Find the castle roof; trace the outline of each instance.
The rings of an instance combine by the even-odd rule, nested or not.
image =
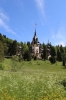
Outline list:
[[[39,44],[38,38],[37,38],[36,34],[36,30],[35,28],[34,36],[32,42],[34,44]]]

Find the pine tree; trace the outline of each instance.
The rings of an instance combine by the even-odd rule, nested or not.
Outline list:
[[[47,48],[45,44],[43,44],[43,52],[42,57],[45,61],[47,57]]]
[[[62,61],[62,55],[59,47],[57,47],[57,61]]]
[[[7,54],[7,44],[5,43],[3,43],[4,51],[4,56],[8,55]]]
[[[12,43],[9,43],[8,48],[7,54],[8,56],[12,56]]]
[[[64,53],[64,49],[62,45],[60,45],[60,52],[63,53]]]
[[[32,47],[30,42],[28,40],[27,45],[28,46],[30,53],[32,51]]]
[[[12,55],[16,55],[17,51],[17,42],[18,41],[14,40],[12,46]]]
[[[52,64],[53,62],[53,65],[56,61],[56,51],[54,46],[51,46],[51,53],[50,51],[51,58],[49,59]]]
[[[0,61],[4,60],[4,50],[2,42],[0,40]]]
[[[1,33],[0,34],[0,41],[3,42],[3,37]]]
[[[56,56],[56,51],[54,46],[51,46],[51,53],[50,53],[52,57]]]

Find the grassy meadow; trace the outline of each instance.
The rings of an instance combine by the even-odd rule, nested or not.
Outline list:
[[[56,64],[52,64],[48,61],[43,61],[39,60],[33,61],[34,60],[27,62],[28,61],[17,62],[19,61],[14,61],[10,59],[6,59],[1,63],[0,64],[0,70],[1,68],[0,72],[0,100],[66,100],[66,69],[63,67],[61,62],[57,62]],[[1,66],[2,67],[4,68],[2,70]]]

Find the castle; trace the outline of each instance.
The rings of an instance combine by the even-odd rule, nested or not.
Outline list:
[[[35,56],[40,59],[41,57],[42,48],[40,48],[40,42],[39,42],[37,37],[36,34],[36,30],[35,28],[34,36],[32,40],[32,56]]]
[[[43,52],[43,48],[41,48],[41,46],[39,45],[41,45],[36,35],[36,30],[35,28],[34,36],[32,40],[32,56],[35,57],[35,56],[39,59],[41,59],[41,56]],[[47,59],[50,55],[50,43],[48,41],[47,48]]]

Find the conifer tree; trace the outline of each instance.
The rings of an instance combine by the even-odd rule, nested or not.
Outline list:
[[[17,42],[18,41],[14,40],[12,46],[12,55],[16,55],[17,49]]]
[[[52,57],[56,56],[56,51],[54,46],[51,46],[51,55]]]
[[[62,61],[62,55],[59,47],[57,47],[57,61]]]
[[[1,33],[0,34],[0,41],[3,42],[3,37]]]
[[[51,51],[50,55],[51,55],[50,61],[51,63],[55,63],[56,61],[56,51],[54,46],[51,46]]]
[[[64,49],[62,45],[60,45],[60,52],[63,53],[64,53]]]
[[[0,60],[1,62],[4,58],[4,50],[2,42],[0,40]]]
[[[42,57],[45,61],[47,57],[47,48],[45,44],[43,42],[43,53]]]

